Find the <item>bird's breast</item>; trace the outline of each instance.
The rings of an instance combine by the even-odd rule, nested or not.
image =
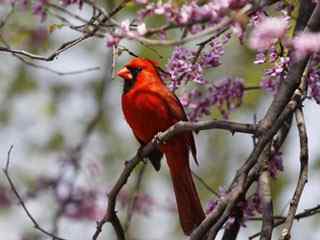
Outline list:
[[[139,89],[141,90],[131,91],[126,94],[122,96],[122,107],[124,115],[128,123],[132,129],[137,138],[141,140],[146,143],[150,141],[154,136],[156,134],[161,131],[164,131],[168,128],[175,123],[174,119],[170,118],[170,114],[166,100],[160,93],[155,91],[151,91],[147,89]]]

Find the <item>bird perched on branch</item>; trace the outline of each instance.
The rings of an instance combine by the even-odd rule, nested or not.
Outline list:
[[[130,126],[137,140],[143,145],[147,144],[158,133],[164,131],[177,122],[182,120],[186,121],[187,117],[179,100],[166,86],[160,77],[157,68],[157,64],[153,61],[137,57],[132,60],[116,74],[124,79],[124,85],[122,97],[122,109],[126,120]],[[160,161],[164,153],[170,170],[181,225],[183,230],[186,235],[190,235],[194,228],[198,226],[205,217],[192,177],[189,162],[189,153],[190,149],[196,164],[196,148],[192,132],[188,132],[177,135],[166,142],[160,145],[160,149],[155,150],[148,156],[157,172],[160,168]]]

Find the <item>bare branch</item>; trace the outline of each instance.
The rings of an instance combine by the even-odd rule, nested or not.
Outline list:
[[[187,122],[181,121],[177,123],[168,129],[169,131],[170,129],[170,134],[176,134],[181,132],[190,131],[198,131],[212,129],[219,129],[228,130],[233,134],[236,132],[252,134],[257,134],[255,125],[248,123],[240,123],[223,120],[210,120],[206,121],[192,122]],[[171,136],[169,135],[166,137],[170,138]]]
[[[299,133],[300,141],[300,172],[298,181],[294,195],[290,203],[290,206],[288,214],[282,230],[280,240],[290,240],[290,233],[292,226],[293,222],[298,206],[304,187],[308,180],[308,140],[302,108],[298,108],[295,113],[296,120]]]
[[[120,11],[130,0],[124,0],[108,14],[102,18],[102,19],[99,23],[95,25],[94,30],[90,31],[82,36],[70,41],[64,43],[56,50],[50,55],[47,57],[31,53],[24,50],[18,50],[5,47],[0,47],[0,52],[6,52],[15,54],[30,58],[35,60],[48,61],[52,61],[59,55],[63,52],[77,45],[83,41],[95,35],[98,31],[101,25],[102,25],[107,22],[110,18]]]
[[[238,234],[240,230],[241,224],[243,220],[243,211],[241,207],[242,206],[236,206],[233,210],[233,215],[234,221],[227,227],[226,227],[223,235],[222,240],[233,240],[237,239]],[[243,201],[244,199],[243,195],[240,201]],[[209,238],[208,240],[210,240]]]
[[[269,165],[269,161],[271,157],[271,144],[268,144],[263,152],[260,157],[262,158],[263,165],[262,168],[263,169],[259,177],[259,196],[261,200],[262,211],[263,217],[262,228],[261,233],[260,240],[271,240],[273,227],[273,207],[271,191],[270,175],[268,167]]]
[[[212,227],[209,232],[209,239],[215,239],[216,236],[218,232],[229,217],[231,214],[231,212],[240,198],[244,190],[244,186],[246,178],[245,174],[238,179],[237,185],[230,191],[230,193],[228,203],[222,215],[214,223]],[[190,240],[193,239],[201,239],[197,237],[194,238],[190,237]],[[213,218],[210,220],[212,221],[215,219]]]
[[[139,171],[134,188],[132,194],[132,196],[130,200],[128,205],[127,214],[124,225],[124,230],[127,234],[129,237],[130,225],[134,212],[137,202],[141,187],[142,183],[142,179],[143,179],[147,164],[144,164],[143,165]]]
[[[294,218],[296,220],[307,218],[320,213],[320,204],[316,206],[315,207],[307,209],[300,213],[295,215]],[[273,228],[277,227],[285,223],[286,217],[280,216],[274,216],[274,220]],[[249,240],[251,240],[257,237],[262,233],[260,232],[257,233],[249,237]],[[252,218],[248,220],[256,221],[260,221],[263,219],[261,218]]]
[[[42,227],[40,225],[32,215],[31,213],[26,206],[26,205],[23,200],[15,186],[15,185],[9,173],[10,158],[13,147],[13,145],[11,145],[8,151],[7,155],[7,159],[5,164],[5,168],[3,168],[3,171],[8,182],[10,186],[12,191],[16,197],[19,203],[23,209],[27,216],[33,224],[34,228],[36,229],[47,236],[52,238],[54,240],[67,240],[65,239],[60,237],[46,230]]]

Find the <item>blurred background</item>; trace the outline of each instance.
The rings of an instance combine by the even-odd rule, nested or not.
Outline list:
[[[139,146],[123,118],[120,102],[122,90],[122,79],[111,77],[112,61],[112,51],[106,47],[106,39],[89,39],[65,52],[52,62],[33,61],[36,65],[27,64],[11,54],[0,52],[0,156],[2,167],[4,165],[10,145],[13,145],[10,167],[10,173],[19,191],[32,214],[43,227],[67,239],[90,239],[95,231],[96,221],[103,217],[107,199],[106,195],[123,169],[125,161],[132,157]],[[160,172],[155,172],[148,163],[145,168],[140,164],[121,193],[117,207],[119,216],[122,222],[126,222],[132,194],[137,191],[137,180],[143,167],[143,179],[139,186],[138,201],[134,210],[129,230],[131,239],[151,240],[184,238],[178,222],[171,183],[165,159]],[[251,135],[239,134],[231,135],[228,131],[212,130],[201,132],[195,136],[198,150],[199,167],[192,163],[193,170],[215,191],[227,187],[239,166],[244,162],[252,149],[253,143]],[[78,37],[79,33],[58,25],[60,21],[50,15],[46,21],[42,22],[30,12],[17,9],[0,30],[2,40],[6,41],[12,48],[24,49],[36,54],[47,56],[65,42]],[[12,194],[4,175],[0,173],[0,238],[8,240],[47,239],[36,231]],[[263,67],[252,64],[256,56],[236,39],[232,39],[226,46],[221,66],[206,74],[206,78],[213,82],[217,81],[224,76],[235,76],[243,78],[246,86],[258,86],[263,72]],[[295,187],[299,171],[299,143],[295,124],[294,123],[283,149],[284,169],[272,184],[275,215],[285,214]],[[310,175],[298,212],[315,206],[320,203],[320,164],[319,125],[320,107],[308,99],[305,103],[305,115],[310,147]],[[255,114],[258,120],[262,117],[270,103],[272,96],[260,90],[246,91],[244,101],[240,108],[231,114],[230,120],[242,122],[253,122]],[[320,239],[320,216],[314,216],[295,223],[291,239],[302,239],[316,240]],[[158,60],[164,68],[172,52],[171,48],[157,48],[162,58],[152,50],[132,42],[125,42],[121,44],[140,56]],[[261,229],[259,222],[248,221],[240,231],[239,239],[246,239]],[[214,196],[203,184],[195,179],[204,209]],[[111,224],[106,224],[99,239],[116,239]],[[117,58],[116,71],[131,58],[125,51]],[[0,3],[0,19],[4,18],[10,10],[9,3],[3,0]],[[76,5],[69,10],[89,19],[91,12],[86,7],[80,12]],[[118,17],[129,17],[136,12],[135,6],[130,6],[120,13]],[[110,10],[117,1],[106,1],[105,8]],[[214,113],[206,118],[221,118],[216,109],[212,109]],[[75,200],[66,203],[70,192]],[[178,95],[186,91],[187,87],[179,90]],[[279,235],[275,230],[274,239]]]

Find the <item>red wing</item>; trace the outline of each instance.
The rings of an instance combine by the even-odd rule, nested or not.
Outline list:
[[[188,121],[188,119],[183,107],[183,106],[178,98],[175,94],[170,92],[170,96],[171,95],[169,99],[172,101],[170,105],[169,103],[170,108],[169,108],[172,115],[174,115],[176,119],[182,120],[184,121]],[[192,132],[185,134],[186,138],[186,143],[187,141],[188,146],[190,146],[192,155],[197,165],[198,165],[198,163],[196,153],[196,147],[194,137]]]

